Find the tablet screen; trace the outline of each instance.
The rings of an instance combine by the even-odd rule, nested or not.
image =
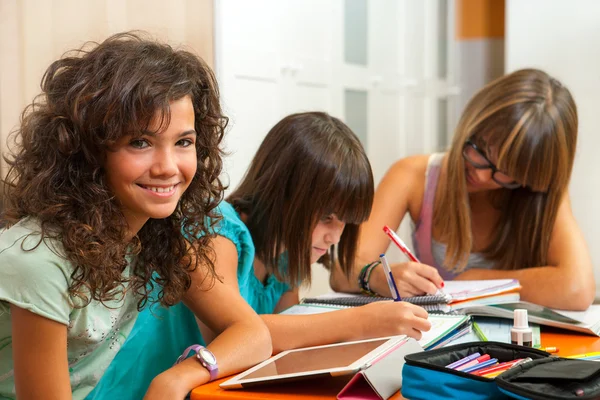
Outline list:
[[[311,349],[305,349],[288,353],[245,376],[243,379],[251,379],[276,376],[281,375],[344,367],[348,366],[389,340],[389,338],[383,339],[336,346]]]

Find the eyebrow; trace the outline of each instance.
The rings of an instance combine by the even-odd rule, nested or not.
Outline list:
[[[189,130],[181,132],[178,136],[178,138],[180,138],[191,135],[197,135],[197,133],[196,131],[192,129],[193,130]],[[156,137],[156,132],[150,131],[142,131],[142,134],[145,135],[152,137]]]

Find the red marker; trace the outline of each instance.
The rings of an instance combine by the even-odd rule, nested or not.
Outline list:
[[[455,368],[455,370],[460,371],[462,371],[466,369],[489,360],[490,360],[490,356],[487,354],[485,354],[467,363]]]
[[[409,259],[414,262],[420,263],[420,262],[413,254],[408,248],[399,236],[390,228],[387,225],[383,227],[384,232],[385,232],[390,238]]]
[[[383,228],[383,230],[388,236],[407,257],[413,262],[421,263],[416,257],[410,250],[399,236],[389,227],[386,224]],[[441,286],[443,288],[445,283],[442,281]],[[440,292],[443,293],[440,288]]]
[[[473,372],[474,375],[476,375],[480,376],[490,374],[495,372],[507,370],[511,368],[514,365],[518,363],[524,359],[518,359],[506,362],[505,362],[486,368]]]

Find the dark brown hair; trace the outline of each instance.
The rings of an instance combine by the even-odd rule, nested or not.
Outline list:
[[[205,219],[222,198],[223,188],[219,179],[222,163],[220,146],[227,120],[221,112],[216,81],[209,67],[197,56],[187,51],[177,50],[148,38],[142,33],[130,32],[115,35],[100,43],[89,43],[52,63],[45,73],[41,85],[42,93],[23,111],[20,128],[14,133],[18,146],[7,160],[10,167],[5,186],[7,201],[6,218],[11,225],[28,216],[40,222],[42,238],[57,239],[62,245],[62,256],[75,266],[69,293],[88,302],[92,299],[103,301],[111,299],[125,287],[122,272],[127,264],[126,256],[136,254],[130,286],[141,298],[138,304],[139,309],[148,301],[158,301],[167,306],[177,303],[190,285],[189,271],[199,265],[207,270],[207,277],[215,274],[207,244],[209,239]],[[148,220],[131,243],[126,241],[127,225],[119,205],[106,183],[103,162],[110,145],[125,135],[142,136],[158,113],[160,130],[169,125],[171,101],[190,95],[195,115],[197,172],[173,214],[169,218]],[[156,271],[161,289],[155,297],[150,295],[153,284],[151,278]],[[184,233],[201,239],[192,248]]]
[[[502,212],[491,245],[482,252],[486,258],[495,262],[495,269],[516,269],[546,265],[550,239],[559,206],[567,189],[574,161],[578,128],[577,108],[569,90],[558,81],[542,71],[534,69],[523,69],[499,78],[482,88],[468,103],[457,127],[447,162],[447,176],[436,196],[434,224],[439,228],[440,236],[448,245],[445,262],[446,268],[460,271],[465,267],[472,246],[471,225],[465,174],[465,162],[462,155],[465,140],[470,139],[489,148],[497,149],[497,168],[525,186],[514,190],[499,189],[493,193],[495,202]]]
[[[306,282],[310,283],[310,257],[312,233],[318,222],[324,216],[333,214],[347,224],[338,245],[338,251],[341,268],[348,275],[354,259],[360,223],[367,219],[372,206],[374,187],[372,172],[368,159],[358,138],[342,121],[320,111],[288,115],[271,129],[260,146],[241,184],[228,198],[236,210],[248,216],[246,223],[251,233],[256,249],[256,255],[266,266],[268,271],[293,286]],[[283,269],[278,265],[279,255],[287,249],[288,269]],[[322,260],[329,267],[332,260],[326,257]],[[333,247],[329,257],[334,258]]]

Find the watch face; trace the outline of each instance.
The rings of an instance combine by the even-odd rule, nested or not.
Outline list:
[[[216,364],[216,360],[213,354],[209,350],[205,348],[201,348],[198,352],[198,357],[202,360],[204,360],[207,364],[211,365],[215,365]]]

